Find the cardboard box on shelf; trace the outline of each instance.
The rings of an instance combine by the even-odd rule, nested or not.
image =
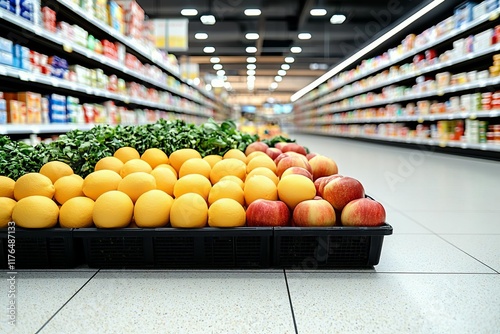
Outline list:
[[[32,92],[20,92],[16,95],[18,96],[18,100],[24,102],[26,106],[26,110],[27,114],[26,119],[26,123],[33,124],[38,124],[42,123],[42,103],[41,98],[42,98],[41,94]]]

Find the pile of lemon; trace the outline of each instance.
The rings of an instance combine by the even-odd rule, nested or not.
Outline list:
[[[212,155],[203,157],[194,149],[180,149],[168,156],[162,150],[154,148],[146,150],[142,155],[132,147],[123,147],[116,151],[113,156],[103,158],[95,166],[95,171],[84,178],[75,174],[70,166],[62,162],[52,161],[43,165],[39,172],[25,174],[15,181],[0,175],[0,227],[6,227],[11,220],[19,226],[26,228],[49,228],[57,226],[68,228],[100,227],[104,228],[145,227],[162,227],[167,226],[187,228],[216,227],[235,227],[246,226],[246,207],[256,199],[281,200],[292,207],[302,200],[311,199],[317,194],[313,181],[306,177],[286,176],[280,179],[277,175],[275,162],[264,152],[253,152],[248,155],[237,149],[230,150],[224,156]]]

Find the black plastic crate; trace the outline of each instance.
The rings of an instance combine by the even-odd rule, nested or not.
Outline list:
[[[269,268],[271,264],[271,245],[273,233],[273,228],[260,228],[242,227],[240,228],[227,228],[179,229],[169,228],[157,229],[158,234],[154,239],[154,247],[156,268],[199,269],[216,269],[220,268],[235,269]]]
[[[315,228],[279,227],[274,229],[273,258],[273,266],[280,268],[288,268],[304,270],[334,268],[363,268],[375,266],[379,263],[384,236],[392,234],[392,227],[386,224],[379,227],[343,227]]]
[[[62,269],[75,268],[78,264],[77,250],[73,241],[72,234],[72,229],[55,228],[49,229],[24,229],[16,226],[14,235],[15,239],[15,254],[15,269]],[[1,265],[2,268],[7,268],[8,258],[8,232],[7,228],[0,229]]]

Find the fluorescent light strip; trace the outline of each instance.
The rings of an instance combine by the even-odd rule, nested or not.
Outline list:
[[[371,51],[420,18],[444,2],[444,0],[435,0],[405,20],[376,40],[357,52],[311,83],[298,91],[290,97],[291,102],[294,102],[329,79],[360,59],[365,55]]]

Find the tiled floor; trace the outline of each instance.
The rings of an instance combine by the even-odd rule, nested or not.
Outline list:
[[[368,194],[382,202],[387,209],[388,221],[394,228],[394,234],[385,237],[379,265],[369,270],[288,271],[276,270],[250,271],[119,271],[82,269],[71,271],[23,271],[18,273],[17,290],[17,326],[7,325],[7,312],[5,307],[0,325],[0,333],[296,333],[500,333],[500,163],[445,155],[426,150],[410,150],[338,139],[293,134],[298,142],[337,160],[341,174],[356,177],[364,184]],[[7,305],[8,283],[4,272],[0,284],[2,305]]]

